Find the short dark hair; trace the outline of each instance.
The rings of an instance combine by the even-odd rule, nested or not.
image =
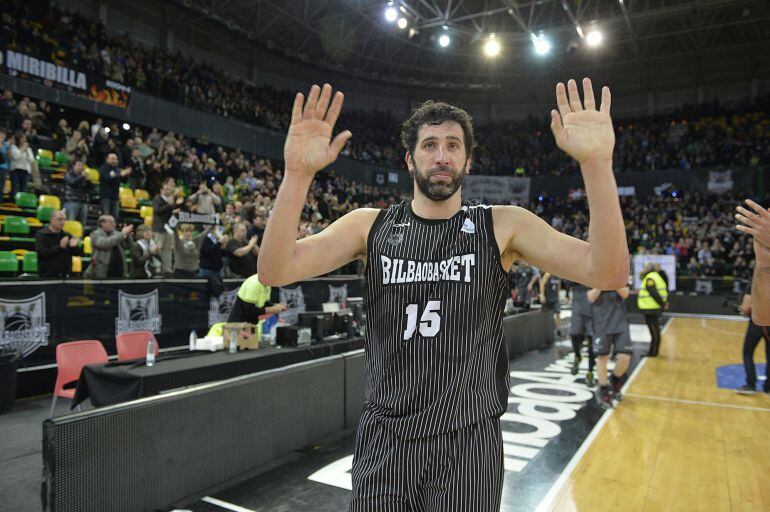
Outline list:
[[[417,145],[419,130],[423,125],[439,125],[448,121],[457,122],[462,128],[464,135],[464,142],[467,158],[475,147],[475,141],[473,133],[472,117],[463,109],[438,101],[428,100],[413,110],[410,116],[402,125],[400,137],[403,145],[408,152],[413,153]]]

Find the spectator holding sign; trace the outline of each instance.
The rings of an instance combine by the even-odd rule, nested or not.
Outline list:
[[[161,272],[163,277],[170,277],[173,272],[173,258],[174,242],[175,236],[172,228],[167,225],[172,215],[185,200],[181,197],[177,197],[175,183],[173,178],[167,178],[163,183],[160,193],[152,200],[153,212],[152,238],[156,244],[160,245]]]

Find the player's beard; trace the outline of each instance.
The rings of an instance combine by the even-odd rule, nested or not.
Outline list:
[[[444,201],[453,196],[462,185],[466,173],[467,161],[457,173],[451,166],[437,166],[430,169],[424,174],[420,171],[415,162],[413,177],[421,193],[429,199],[433,201]],[[430,180],[431,176],[440,173],[449,173],[452,179],[448,182],[444,181],[434,182]]]

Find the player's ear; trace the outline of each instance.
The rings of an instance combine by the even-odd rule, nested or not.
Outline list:
[[[410,151],[407,151],[405,157],[405,158],[410,176],[413,176],[414,172],[414,166],[411,153]]]

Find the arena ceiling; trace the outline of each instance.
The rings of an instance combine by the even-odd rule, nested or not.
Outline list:
[[[186,13],[175,22],[199,25],[212,20],[276,53],[313,65],[362,78],[394,83],[459,88],[500,88],[526,77],[557,71],[602,73],[606,76],[633,73],[638,77],[667,73],[709,74],[722,69],[735,69],[747,80],[760,69],[766,69],[770,48],[770,2],[766,0],[393,0],[398,16],[407,19],[405,30],[386,20],[387,0],[176,0]],[[483,50],[491,32],[502,47],[498,57],[487,57]],[[546,37],[552,48],[547,55],[539,55],[534,51],[533,38]],[[603,33],[603,44],[590,48],[585,37],[593,28]],[[438,44],[440,36],[447,35],[452,39],[446,48]]]

